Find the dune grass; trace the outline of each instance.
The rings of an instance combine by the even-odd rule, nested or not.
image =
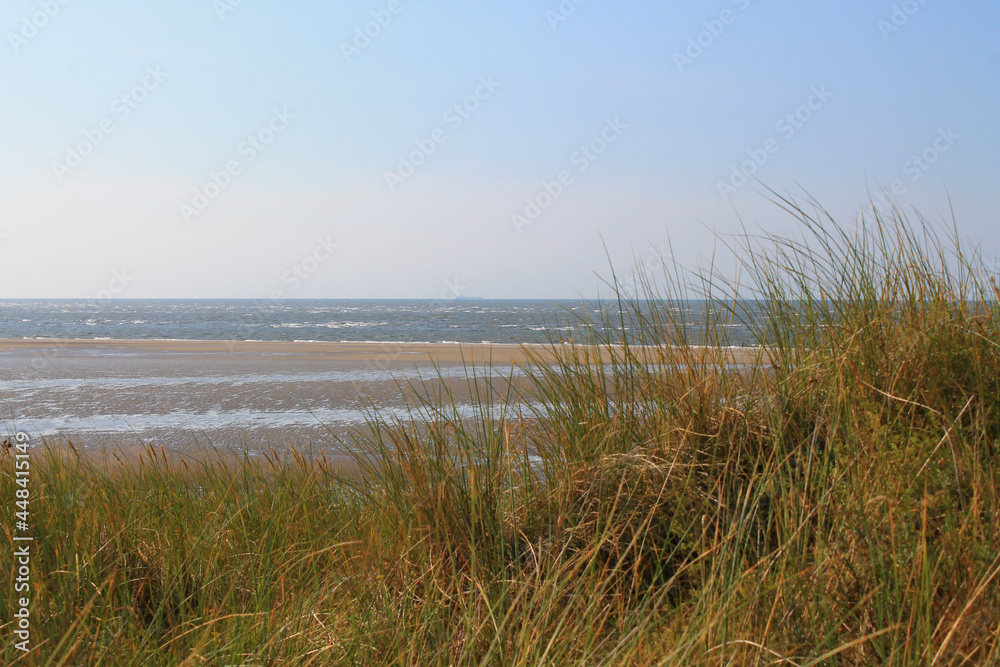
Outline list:
[[[348,445],[357,463],[348,472],[312,456],[172,459],[153,449],[128,464],[103,465],[63,447],[39,446],[33,450],[32,654],[12,648],[13,567],[9,548],[0,555],[2,664],[212,665],[332,664],[1000,665],[1000,292],[977,251],[922,221],[872,210],[857,230],[845,231],[810,202],[778,200],[800,222],[801,236],[737,238],[738,276],[725,278],[711,268],[623,294],[605,304],[603,322],[581,324],[578,345],[557,345],[559,363],[529,365],[531,392],[521,396],[470,376],[477,412],[471,418],[443,395],[416,401],[413,421],[372,418]],[[727,346],[740,342],[758,346],[756,364],[734,365]],[[14,499],[12,466],[4,462],[0,497]]]

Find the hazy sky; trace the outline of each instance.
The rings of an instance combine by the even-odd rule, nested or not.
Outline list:
[[[713,233],[732,233],[741,215],[750,228],[787,229],[789,222],[740,171],[750,172],[776,190],[805,188],[848,226],[871,188],[897,189],[896,200],[935,219],[947,214],[949,192],[961,232],[993,252],[1000,238],[997,211],[1000,91],[1000,4],[994,0],[724,0],[672,2],[617,0],[392,1],[200,0],[4,0],[0,6],[0,128],[0,297],[387,297],[593,297],[610,258],[619,271],[672,242],[675,258],[690,264],[713,250]]]

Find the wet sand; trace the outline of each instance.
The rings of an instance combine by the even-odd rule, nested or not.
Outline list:
[[[525,349],[544,350],[544,346],[535,345],[378,342],[223,341],[157,340],[0,339],[0,354],[18,352],[34,358],[51,358],[59,356],[61,352],[73,353],[90,352],[169,354],[176,355],[210,355],[224,357],[253,356],[257,357],[278,355],[288,358],[371,362],[377,364],[389,364],[413,360],[419,363],[460,363],[474,359],[478,363],[491,359],[499,363],[509,363],[526,359]]]
[[[443,384],[453,391],[460,406],[472,410],[466,369],[490,365],[499,376],[524,379],[515,366],[529,362],[548,363],[554,360],[554,353],[544,346],[478,344],[177,341],[153,340],[0,340],[0,418],[5,434],[15,429],[59,443],[68,439],[84,450],[143,447],[148,443],[176,451],[192,451],[204,446],[251,453],[290,448],[335,454],[342,450],[335,439],[364,424],[365,408],[377,407],[385,415],[406,419],[408,386],[436,392]],[[752,361],[753,350],[730,350],[734,364]],[[599,356],[606,362],[611,355],[606,351]]]
[[[179,451],[209,446],[252,452],[295,448],[313,451],[339,451],[335,438],[364,423],[366,407],[376,406],[386,414],[406,418],[405,390],[411,385],[449,384],[460,397],[469,393],[464,389],[467,364],[493,363],[499,370],[525,358],[520,346],[313,343],[193,341],[0,340],[0,407],[6,432],[16,429],[60,443],[68,439],[83,450],[142,447],[148,443]]]

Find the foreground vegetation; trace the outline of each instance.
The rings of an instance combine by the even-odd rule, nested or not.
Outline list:
[[[481,383],[474,418],[442,396],[415,402],[412,422],[378,417],[349,444],[356,464],[346,471],[320,458],[276,454],[262,459],[172,459],[153,449],[128,464],[103,465],[64,448],[36,447],[33,453],[33,652],[24,656],[13,648],[14,569],[9,548],[0,555],[2,664],[299,665],[355,664],[918,665],[1000,664],[1000,293],[976,251],[902,218],[871,212],[861,230],[848,232],[792,201],[781,202],[801,221],[801,237],[741,240],[738,278],[722,279],[710,269],[657,285],[642,282],[638,295],[621,294],[579,347],[560,345],[560,364],[530,366],[534,392],[526,400]],[[767,350],[750,366],[733,366],[727,349],[739,324],[749,327],[751,342]],[[0,480],[2,498],[16,495],[9,461]],[[707,299],[707,319],[693,317],[689,299]],[[603,347],[612,362],[595,365],[591,346]]]

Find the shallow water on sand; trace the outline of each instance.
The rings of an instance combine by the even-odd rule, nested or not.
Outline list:
[[[452,361],[432,365],[431,356],[412,350],[397,350],[390,356],[375,350],[366,354],[331,353],[288,343],[281,349],[229,351],[222,344],[207,350],[192,349],[192,344],[167,344],[139,350],[128,344],[50,344],[48,350],[40,343],[0,350],[0,401],[5,432],[16,430],[58,441],[68,438],[84,450],[111,447],[131,448],[149,443],[178,451],[207,445],[250,452],[294,447],[316,451],[337,451],[336,436],[344,436],[350,428],[364,423],[366,412],[376,405],[384,416],[406,419],[409,413],[403,394],[411,384],[432,388],[448,384],[458,395],[460,412],[473,413],[468,399],[466,365]],[[522,375],[514,366],[499,364],[496,369],[502,376]]]

